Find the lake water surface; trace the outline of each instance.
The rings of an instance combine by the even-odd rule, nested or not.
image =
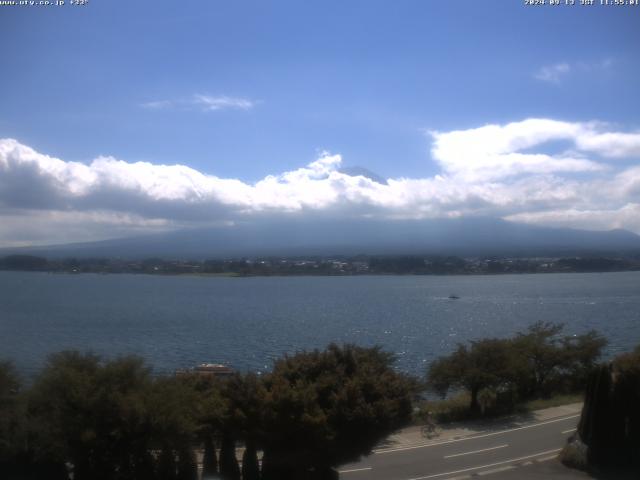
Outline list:
[[[321,347],[331,342],[351,342],[363,345],[379,344],[398,355],[398,368],[421,375],[431,360],[452,350],[458,342],[487,337],[507,337],[538,320],[564,322],[566,334],[578,334],[595,328],[609,339],[608,355],[627,350],[640,343],[640,272],[477,276],[399,276],[226,278],[187,276],[107,275],[82,274],[78,275],[17,272],[0,272],[0,359],[12,359],[23,374],[30,375],[38,371],[49,353],[71,348],[92,351],[110,357],[122,354],[137,354],[148,360],[157,372],[164,373],[205,362],[227,363],[240,370],[269,370],[272,360],[286,352]],[[460,299],[447,298],[454,293]]]

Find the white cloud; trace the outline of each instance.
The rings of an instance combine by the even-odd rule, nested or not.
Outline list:
[[[611,168],[610,164],[587,158],[586,155],[595,154],[603,158],[640,158],[640,132],[633,133],[611,132],[603,131],[607,126],[598,122],[576,123],[545,119],[528,119],[523,121],[500,125],[488,125],[473,129],[445,132],[429,132],[433,139],[432,156],[449,175],[469,181],[485,181],[525,174],[536,174],[594,172],[603,171]],[[551,142],[568,142],[570,146],[560,153],[545,153],[541,151],[531,151],[535,147],[540,148]]]
[[[196,94],[187,99],[167,100],[158,100],[150,101],[140,104],[141,107],[150,110],[165,110],[169,109],[200,110],[206,112],[228,109],[249,110],[255,106],[256,102],[247,98],[226,96],[224,95],[216,96],[204,94]]]
[[[204,110],[208,111],[212,111],[224,109],[235,109],[248,110],[254,107],[254,102],[248,99],[235,97],[203,95],[199,94],[194,96],[194,103],[203,107]]]
[[[175,102],[168,100],[160,100],[158,101],[153,101],[142,103],[140,106],[147,109],[155,110],[166,109],[172,107],[175,103]]]
[[[276,215],[321,215],[342,218],[360,217],[394,219],[476,216],[493,216],[532,223],[599,228],[627,228],[640,233],[637,213],[640,203],[640,133],[616,131],[601,123],[566,122],[547,119],[529,119],[519,122],[446,132],[431,132],[433,159],[440,168],[440,173],[428,178],[392,178],[381,184],[367,177],[340,172],[342,156],[323,153],[307,166],[279,174],[270,175],[254,183],[205,174],[185,165],[162,165],[145,162],[131,163],[111,157],[99,157],[87,164],[61,160],[38,152],[12,139],[0,139],[0,243],[35,242],[34,236],[59,226],[56,235],[72,240],[85,240],[174,227],[272,218]],[[561,142],[563,149],[555,153],[548,149],[549,142]]]
[[[570,65],[564,62],[560,63],[541,67],[534,75],[536,79],[546,82],[558,84],[561,80],[563,78],[570,73],[571,69]]]
[[[598,61],[580,61],[572,63],[562,62],[556,64],[543,66],[534,73],[534,78],[541,81],[557,85],[560,85],[564,79],[573,73],[588,74],[593,74],[597,72],[606,72],[611,70],[615,62],[613,58],[605,58]]]
[[[619,133],[613,132],[603,133],[599,133],[591,131],[577,137],[575,139],[577,147],[582,150],[596,153],[606,157],[613,158],[640,157],[640,132],[636,133]]]
[[[566,227],[582,229],[599,230],[625,229],[640,232],[640,204],[636,203],[630,203],[619,208],[608,210],[584,210],[572,209],[514,214],[505,217],[506,220],[523,223],[540,224],[555,227]]]

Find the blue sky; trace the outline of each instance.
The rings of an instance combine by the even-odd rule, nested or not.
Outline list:
[[[614,167],[528,170],[530,187],[542,174],[574,183],[576,177],[609,182],[639,164],[634,135],[640,130],[640,54],[640,6],[524,6],[522,1],[321,1],[233,1],[128,2],[117,0],[90,0],[86,6],[42,7],[0,7],[0,38],[5,46],[0,84],[0,139],[12,139],[35,153],[86,165],[105,155],[130,164],[183,165],[205,175],[223,179],[237,179],[250,186],[270,175],[294,171],[322,157],[324,150],[340,157],[342,166],[363,166],[386,178],[434,179],[436,175],[455,176],[449,160],[434,158],[434,132],[468,131],[491,124],[502,126],[535,118],[591,127],[527,144],[542,154],[560,147],[564,157],[587,136],[626,135],[624,153],[592,146],[579,148],[581,160],[599,163],[615,157]],[[60,241],[111,236],[84,223],[88,212],[130,213],[143,222],[185,220],[106,204],[91,207],[68,201],[38,208],[0,196],[0,206],[20,230],[25,216],[55,212],[82,212],[72,235]],[[42,219],[42,231],[0,236],[0,245],[39,243],[55,222]],[[543,223],[553,208],[495,211],[500,216]],[[637,207],[636,197],[628,197],[613,205],[601,205],[600,212]],[[625,227],[640,232],[640,224],[621,220],[613,226],[593,221],[593,228]],[[589,205],[562,205],[578,213],[597,210],[595,198]],[[511,188],[523,172],[516,169],[502,185]],[[464,175],[466,182],[496,182],[495,178]],[[236,213],[203,220],[230,220]],[[570,226],[590,227],[589,222],[564,223]],[[9,162],[5,159],[5,183],[10,176]],[[43,189],[42,182],[25,186],[33,190]],[[216,193],[215,199],[229,205],[228,198]],[[443,214],[466,214],[458,208]],[[472,144],[464,152],[472,156]]]

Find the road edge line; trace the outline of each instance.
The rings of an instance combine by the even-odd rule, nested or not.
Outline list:
[[[454,475],[460,473],[492,467],[520,461],[523,460],[553,453],[556,453],[562,450],[562,448],[557,449],[544,451],[534,454],[516,458],[481,466],[471,467],[455,471],[429,475],[417,477],[413,477],[407,480],[424,480],[443,476],[448,475]]]
[[[524,426],[493,432],[476,435],[472,435],[462,438],[443,441],[439,442],[418,444],[405,447],[401,447],[382,450],[374,450],[372,454],[376,455],[408,450],[416,449],[448,444],[492,436],[535,427],[580,417],[582,414],[576,414],[567,417],[559,418]]]

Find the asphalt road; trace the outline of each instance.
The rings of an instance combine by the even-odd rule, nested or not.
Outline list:
[[[356,463],[344,465],[339,469],[341,480],[422,480],[435,479],[440,480],[464,478],[472,476],[504,472],[555,458],[575,428],[580,415],[567,416],[508,429],[457,439],[438,441],[424,445],[416,445],[380,450]]]

